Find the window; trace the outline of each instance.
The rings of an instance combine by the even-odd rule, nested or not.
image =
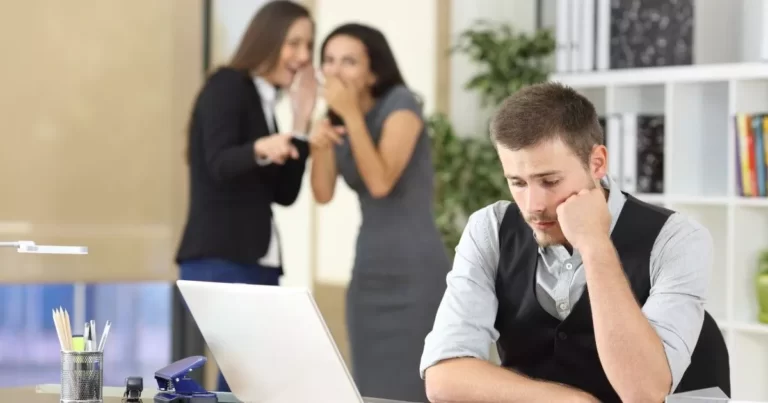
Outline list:
[[[112,322],[105,350],[104,386],[123,386],[126,376],[142,376],[146,385],[152,385],[155,371],[169,364],[171,359],[171,309],[172,283],[122,283],[85,285],[65,284],[58,285],[40,284],[0,286],[0,387],[60,383],[60,350],[52,318],[52,309],[61,306],[69,312],[74,334],[81,334],[85,318],[96,320],[98,334],[103,331],[106,319]],[[75,318],[83,318],[83,323],[75,324]],[[75,301],[80,301],[80,307],[75,310]]]

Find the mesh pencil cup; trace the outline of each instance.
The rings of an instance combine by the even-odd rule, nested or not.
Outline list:
[[[65,351],[61,351],[61,368],[60,403],[101,403],[103,399],[103,352]]]

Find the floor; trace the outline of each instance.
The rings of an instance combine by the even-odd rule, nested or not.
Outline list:
[[[346,328],[345,315],[345,307],[346,287],[338,285],[323,283],[315,283],[313,293],[319,308],[334,339],[349,368],[349,347]]]

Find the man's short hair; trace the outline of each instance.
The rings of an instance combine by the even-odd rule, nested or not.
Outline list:
[[[490,126],[491,137],[497,146],[516,151],[537,145],[544,141],[560,139],[588,166],[589,158],[595,145],[604,144],[604,135],[593,104],[586,98],[568,86],[553,82],[546,82],[525,87],[516,92],[504,101],[493,117]]]

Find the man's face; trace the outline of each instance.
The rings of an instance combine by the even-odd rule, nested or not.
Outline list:
[[[569,197],[583,189],[591,189],[597,186],[606,171],[606,152],[603,146],[595,147],[590,158],[590,165],[587,169],[573,151],[561,139],[553,139],[522,150],[512,151],[501,146],[497,147],[500,160],[513,198],[524,218],[534,231],[538,244],[542,246],[567,243],[557,219],[556,208]]]

